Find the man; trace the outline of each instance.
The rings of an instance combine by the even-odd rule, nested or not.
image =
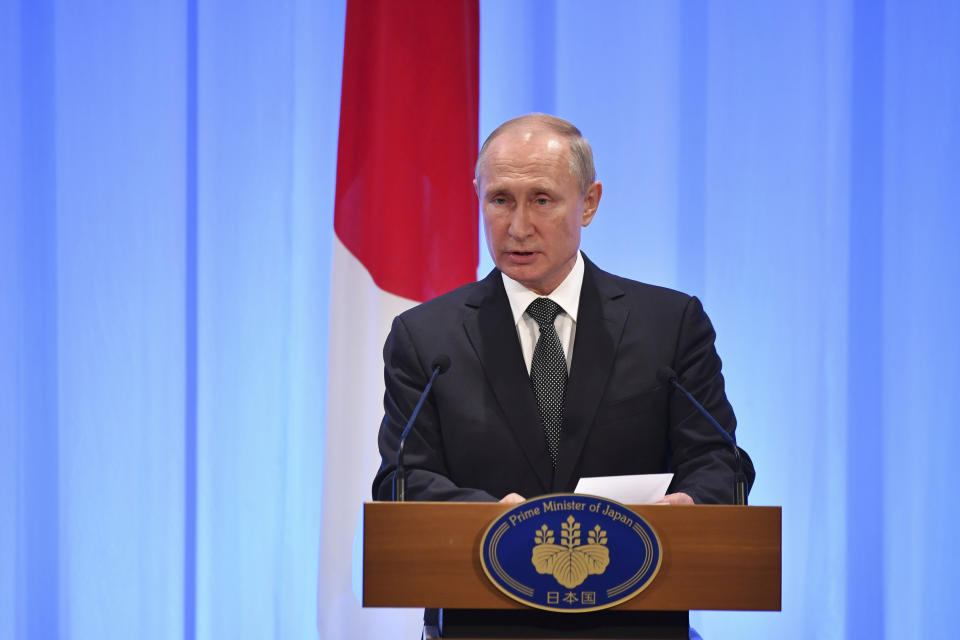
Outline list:
[[[372,486],[375,499],[391,500],[397,448],[403,427],[429,377],[434,359],[444,353],[453,364],[438,378],[406,444],[407,496],[415,500],[518,502],[540,494],[572,491],[580,477],[672,471],[675,476],[664,502],[675,504],[732,502],[735,461],[729,447],[685,399],[657,381],[656,371],[666,364],[677,372],[680,380],[731,434],[736,420],[726,397],[713,329],[698,300],[681,293],[616,277],[599,269],[579,252],[581,230],[592,222],[602,196],[589,145],[574,125],[553,116],[533,114],[506,122],[492,133],[480,150],[474,183],[483,214],[487,244],[497,268],[487,277],[411,309],[395,319],[384,349],[386,390],[379,440],[382,464]]]

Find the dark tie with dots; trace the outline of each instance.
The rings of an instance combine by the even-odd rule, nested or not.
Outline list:
[[[540,335],[534,350],[530,374],[538,403],[549,452],[555,468],[557,463],[560,435],[564,411],[564,401],[567,378],[567,370],[565,356],[554,323],[555,318],[563,310],[550,299],[541,297],[533,301],[525,311],[539,324]]]

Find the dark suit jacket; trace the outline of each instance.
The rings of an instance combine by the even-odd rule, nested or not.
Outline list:
[[[731,450],[683,396],[657,382],[656,371],[665,364],[676,370],[680,381],[732,434],[737,421],[725,395],[720,360],[714,348],[715,331],[697,299],[675,291],[613,276],[586,260],[557,468],[551,464],[534,394],[499,271],[407,311],[396,318],[384,348],[386,392],[379,441],[382,463],[373,483],[373,498],[390,500],[399,437],[429,377],[431,364],[439,354],[449,355],[452,365],[439,377],[406,443],[407,499],[443,501],[488,501],[516,492],[527,498],[547,493],[572,491],[580,477],[673,471],[675,476],[669,492],[683,491],[702,503],[732,503],[735,461]],[[746,457],[749,483],[753,478],[752,466]]]

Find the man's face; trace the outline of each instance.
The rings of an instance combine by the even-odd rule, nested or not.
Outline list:
[[[547,130],[523,128],[505,132],[491,142],[480,168],[476,187],[484,218],[486,241],[494,262],[503,273],[541,295],[549,294],[560,284],[575,264],[580,242],[581,229],[590,223],[599,203],[602,189],[600,182],[594,182],[584,195],[571,171],[569,141]]]

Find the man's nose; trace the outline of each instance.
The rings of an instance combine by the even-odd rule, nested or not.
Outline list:
[[[531,219],[530,212],[526,205],[521,204],[516,207],[511,218],[511,223],[508,231],[511,237],[522,239],[532,235],[534,230]]]

